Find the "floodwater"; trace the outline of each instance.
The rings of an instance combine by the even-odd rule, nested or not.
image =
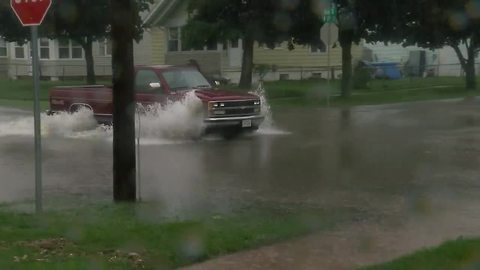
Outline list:
[[[228,141],[213,137],[196,140],[159,131],[163,122],[143,121],[142,127],[149,136],[142,137],[140,150],[141,196],[144,200],[161,202],[173,212],[196,212],[208,209],[235,207],[243,201],[258,200],[289,202],[301,202],[324,205],[337,204],[361,205],[365,207],[394,204],[399,200],[406,200],[413,206],[440,198],[474,195],[480,186],[478,169],[480,160],[480,107],[477,101],[426,102],[381,106],[368,106],[349,109],[289,109],[275,112],[275,126],[263,127],[258,133]],[[110,198],[112,189],[111,130],[107,127],[96,127],[88,113],[82,112],[77,115],[58,116],[54,119],[43,117],[44,147],[44,183],[46,194],[65,194]],[[0,109],[0,203],[32,198],[34,171],[32,117],[23,111]]]
[[[159,126],[165,123],[175,126],[175,121],[181,121],[183,126],[190,126],[178,119],[187,115],[181,109],[161,121],[144,119],[140,151],[141,182],[139,183],[142,200],[159,202],[165,215],[188,216],[211,212],[229,212],[251,202],[303,203],[323,207],[352,207],[402,218],[428,217],[440,213],[454,213],[465,217],[480,217],[479,201],[480,181],[480,102],[476,100],[451,100],[377,106],[365,106],[346,109],[293,108],[273,111],[275,124],[262,127],[258,133],[227,141],[216,137],[209,137],[195,140],[167,132]],[[91,200],[112,198],[111,130],[106,127],[96,127],[87,112],[81,112],[77,115],[61,115],[54,119],[43,118],[44,146],[44,187],[47,199],[54,196],[73,195]],[[32,117],[28,112],[2,108],[0,114],[0,203],[32,199],[34,191],[34,174]],[[472,226],[480,227],[479,218]]]
[[[394,259],[419,249],[432,246],[461,237],[478,237],[480,233],[480,170],[480,104],[478,100],[456,100],[452,101],[422,102],[381,106],[360,107],[353,109],[312,110],[307,109],[284,112],[280,117],[292,132],[290,143],[284,145],[280,142],[289,138],[275,138],[281,141],[273,148],[280,148],[291,156],[282,155],[283,166],[278,165],[273,181],[282,185],[273,185],[278,190],[269,194],[274,197],[282,190],[284,200],[305,201],[332,206],[351,206],[378,214],[378,218],[341,225],[330,231],[321,232],[291,241],[223,257],[187,268],[193,270],[218,269],[353,269]],[[466,269],[476,269],[479,260],[472,259]],[[298,117],[306,121],[295,121]]]

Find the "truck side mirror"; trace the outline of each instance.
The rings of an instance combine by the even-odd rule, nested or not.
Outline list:
[[[149,91],[153,93],[163,93],[161,83],[157,82],[153,83],[149,83]]]
[[[155,83],[150,83],[149,86],[152,90],[153,89],[157,90],[161,89],[161,83],[157,83],[159,82]]]

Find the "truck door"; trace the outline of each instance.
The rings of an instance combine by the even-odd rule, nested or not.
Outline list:
[[[167,98],[159,78],[155,71],[146,69],[142,70],[137,70],[135,78],[135,82],[136,102],[141,104],[145,106],[151,105],[155,103],[165,104]]]

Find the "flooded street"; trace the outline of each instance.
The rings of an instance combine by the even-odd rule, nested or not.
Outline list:
[[[478,176],[480,144],[480,116],[479,103],[446,102],[415,103],[400,105],[361,107],[350,109],[292,109],[275,112],[276,128],[263,128],[259,133],[229,141],[209,136],[199,141],[183,139],[142,138],[141,157],[141,195],[144,200],[161,202],[169,209],[178,213],[233,207],[246,201],[259,200],[308,203],[324,205],[339,204],[368,207],[383,207],[403,201],[412,207],[427,207],[434,201],[474,195],[480,187]],[[73,119],[59,119],[48,129],[44,127],[44,181],[47,194],[71,194],[92,197],[111,198],[111,130],[75,131],[85,125],[85,119],[78,117]],[[31,136],[30,116],[20,111],[2,110],[0,150],[1,186],[0,201],[5,202],[31,198],[33,178],[33,140]]]
[[[161,205],[163,215],[184,216],[229,212],[246,205],[258,202],[296,203],[321,207],[354,207],[368,212],[379,213],[398,218],[409,217],[425,217],[446,211],[461,212],[466,216],[479,215],[480,210],[473,206],[479,204],[480,126],[480,105],[478,101],[458,101],[424,102],[379,106],[367,106],[348,109],[289,109],[274,111],[275,127],[262,128],[258,133],[228,141],[213,137],[196,140],[168,138],[142,138],[141,157],[141,196],[143,200],[157,202]],[[77,116],[52,120],[44,119],[44,162],[44,186],[47,199],[59,196],[72,195],[89,200],[109,200],[112,196],[111,129],[93,127],[88,117]],[[0,203],[33,199],[34,167],[31,116],[23,111],[0,109]]]

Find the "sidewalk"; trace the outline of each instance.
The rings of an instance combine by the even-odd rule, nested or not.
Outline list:
[[[206,270],[227,269],[231,270],[284,269],[312,270],[325,269],[353,269],[387,261],[405,255],[422,248],[436,246],[447,240],[452,240],[462,236],[471,237],[480,235],[480,208],[473,205],[460,210],[444,212],[440,215],[424,217],[412,217],[402,224],[395,223],[371,224],[365,223],[355,224],[329,232],[320,233],[291,241],[222,257],[200,264],[184,268],[190,270]]]

